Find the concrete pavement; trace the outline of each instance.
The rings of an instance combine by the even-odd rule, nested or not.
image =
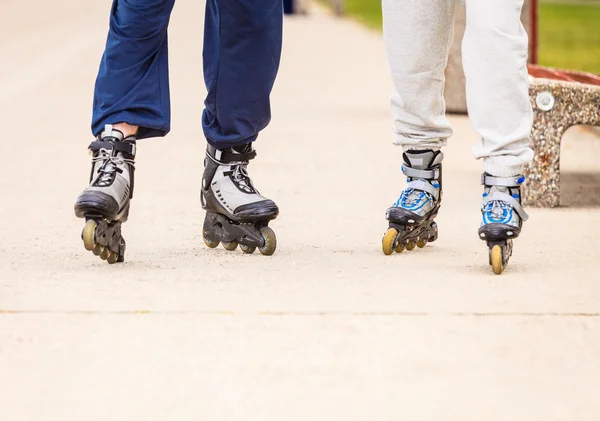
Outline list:
[[[589,134],[572,130],[562,149],[566,207],[553,210],[534,209],[504,276],[493,276],[487,262],[487,248],[476,236],[479,219],[479,164],[469,156],[475,135],[465,117],[451,117],[457,131],[446,150],[444,206],[439,216],[440,240],[422,250],[385,257],[379,247],[386,225],[383,213],[401,189],[400,152],[391,145],[388,99],[390,86],[381,37],[351,22],[336,20],[319,11],[286,20],[283,64],[273,97],[274,121],[257,142],[259,156],[249,169],[259,189],[278,203],[283,213],[273,224],[280,246],[273,258],[207,249],[201,239],[202,214],[198,194],[204,145],[198,127],[204,92],[201,69],[203,1],[177,0],[170,33],[173,115],[173,130],[167,139],[140,141],[132,215],[124,229],[128,245],[127,263],[110,267],[84,250],[79,238],[82,222],[71,214],[74,199],[87,182],[90,105],[93,83],[105,36],[109,2],[0,0],[0,15],[9,17],[0,28],[0,156],[0,380],[0,419],[5,420],[306,420],[596,420],[600,405],[596,397],[600,384],[600,253],[597,242],[600,218],[599,140]]]

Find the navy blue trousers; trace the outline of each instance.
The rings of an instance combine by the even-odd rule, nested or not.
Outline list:
[[[202,121],[205,137],[212,146],[223,148],[242,145],[254,141],[260,131],[267,126],[271,118],[270,95],[279,66],[281,52],[283,9],[282,0],[207,0],[203,54],[205,83],[208,91]],[[168,24],[175,0],[113,0],[108,38],[95,86],[92,127],[93,134],[97,136],[105,125],[123,122],[140,127],[137,138],[164,136],[170,129],[170,105],[168,63]]]

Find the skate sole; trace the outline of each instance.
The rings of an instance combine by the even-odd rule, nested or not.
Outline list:
[[[519,237],[521,230],[520,228],[508,226],[504,224],[493,223],[482,226],[478,231],[480,238],[488,242],[502,242],[514,239]]]
[[[128,205],[120,212],[118,203],[114,198],[102,192],[95,191],[89,193],[83,192],[78,198],[74,207],[75,215],[80,218],[84,218],[87,215],[100,215],[109,220],[120,220],[119,216],[124,213],[125,209]]]

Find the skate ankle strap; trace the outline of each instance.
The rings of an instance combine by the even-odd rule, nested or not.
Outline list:
[[[484,208],[488,203],[496,201],[504,202],[509,204],[519,216],[523,221],[527,221],[529,217],[522,206],[520,202],[515,198],[505,193],[497,191],[493,191],[492,193],[486,196],[483,202]]]
[[[255,150],[251,150],[247,152],[243,153],[239,153],[233,152],[229,150],[215,150],[214,158],[211,155],[211,158],[218,162],[222,163],[237,162],[245,162],[254,159],[257,155]]]
[[[408,177],[413,178],[423,179],[430,180],[435,180],[439,179],[440,173],[440,168],[434,168],[422,170],[413,168],[403,165],[401,168],[403,173]]]
[[[426,181],[420,180],[415,180],[406,184],[405,189],[413,189],[418,191],[422,191],[428,193],[432,196],[438,201],[440,193],[433,185]]]
[[[525,177],[523,175],[519,175],[511,177],[496,177],[483,173],[481,179],[481,184],[488,187],[492,186],[507,187],[520,187],[523,183],[525,181]]]
[[[89,149],[93,152],[96,152],[102,149],[110,150],[120,152],[127,156],[128,158],[133,159],[136,153],[136,145],[133,141],[129,141],[128,142],[126,138],[125,141],[119,141],[97,140],[93,142],[89,145]]]

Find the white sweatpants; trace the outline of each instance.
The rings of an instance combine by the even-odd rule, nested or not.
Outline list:
[[[528,37],[520,19],[523,0],[466,0],[466,30],[463,42],[463,63],[466,77],[468,109],[471,121],[480,138],[473,148],[473,156],[484,160],[484,170],[494,176],[513,176],[521,173],[523,164],[533,160],[533,152],[528,146],[533,117],[528,95],[529,83],[527,69]],[[446,140],[453,133],[445,114],[444,87],[444,73],[453,36],[455,0],[383,0],[384,33],[395,90],[392,99],[392,113],[394,121],[395,144],[400,145],[405,149],[438,149],[446,145]]]

